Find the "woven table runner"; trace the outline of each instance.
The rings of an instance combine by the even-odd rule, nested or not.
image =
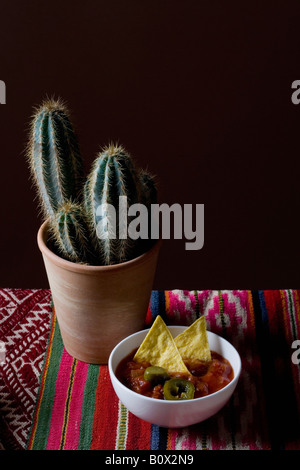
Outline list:
[[[49,336],[51,315],[51,293],[49,289],[35,289],[1,288],[0,293],[0,346],[1,350],[0,369],[0,450],[23,450],[26,445],[32,422],[32,416],[35,408],[41,373],[43,369],[45,353]]]
[[[291,360],[293,341],[300,338],[300,290],[250,291],[189,291],[175,290],[171,291],[153,291],[144,325],[148,328],[159,313],[167,324],[178,324],[189,325],[201,314],[206,315],[207,329],[224,337],[236,347],[242,359],[242,371],[238,385],[230,401],[219,413],[204,422],[185,428],[171,429],[161,428],[141,420],[132,415],[117,398],[112,387],[107,366],[88,365],[71,357],[64,349],[55,313],[52,314],[49,337],[34,415],[27,445],[27,449],[80,450],[186,450],[209,449],[300,449],[300,394],[299,365]]]

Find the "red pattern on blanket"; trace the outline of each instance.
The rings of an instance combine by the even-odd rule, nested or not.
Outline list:
[[[0,366],[0,449],[20,450],[24,449],[31,424],[39,385],[39,380],[43,365],[44,356],[50,327],[51,303],[51,297],[50,290],[44,289],[0,289],[0,340],[5,349],[3,354],[5,358]]]

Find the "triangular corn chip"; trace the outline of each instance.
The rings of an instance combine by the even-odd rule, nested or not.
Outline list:
[[[153,366],[157,366],[165,368],[169,373],[174,372],[182,372],[190,375],[190,373],[184,363],[176,346],[173,338],[168,328],[162,318],[158,315],[135,355],[133,359],[134,361],[139,362],[147,361]]]
[[[211,361],[211,354],[208,341],[206,329],[206,324],[205,317],[201,316],[191,325],[182,333],[177,336],[174,341],[178,349],[183,360],[190,359],[197,359],[203,361]]]

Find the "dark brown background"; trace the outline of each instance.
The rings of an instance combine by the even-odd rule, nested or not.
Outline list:
[[[299,208],[300,107],[291,103],[291,83],[300,77],[300,10],[297,1],[204,1],[148,0],[64,2],[1,1],[0,78],[6,82],[8,104],[0,106],[0,155],[1,227],[0,234],[1,264],[0,287],[43,287],[48,285],[39,251],[36,245],[36,233],[40,223],[24,155],[28,125],[33,105],[39,104],[46,95],[60,96],[67,101],[73,113],[83,155],[88,169],[99,148],[112,140],[118,140],[131,152],[140,166],[147,167],[158,176],[160,202],[205,204],[205,247],[198,252],[184,251],[184,241],[164,241],[154,287],[160,289],[299,288]]]

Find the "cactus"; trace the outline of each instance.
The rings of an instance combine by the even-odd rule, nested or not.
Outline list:
[[[155,182],[154,176],[144,170],[141,170],[139,174],[139,178],[142,186],[143,202],[146,206],[148,208],[149,208],[151,204],[155,204],[157,201],[157,188]]]
[[[33,118],[28,154],[28,158],[34,180],[37,187],[44,213],[50,222],[50,240],[53,244],[53,249],[66,259],[74,262],[95,265],[109,265],[119,263],[134,258],[149,248],[151,242],[144,240],[132,240],[128,235],[128,225],[131,219],[127,215],[128,206],[139,202],[150,208],[150,204],[156,202],[156,188],[152,176],[145,172],[137,172],[130,156],[122,146],[111,144],[99,153],[86,180],[84,182],[83,164],[75,134],[66,108],[61,101],[48,100],[38,108]],[[126,196],[122,201],[126,200],[125,217],[119,218],[121,209],[119,206],[120,196]],[[106,208],[112,205],[116,216],[112,223],[110,210],[99,213],[99,208]],[[113,229],[113,233],[109,233],[108,229]]]
[[[151,248],[153,244],[153,240],[151,239],[151,235],[152,223],[153,223],[151,215],[151,204],[157,204],[157,187],[155,181],[154,176],[144,170],[140,170],[139,177],[141,184],[142,189],[142,193],[141,202],[147,207],[148,213],[148,239],[140,240],[140,253],[144,252]]]
[[[99,252],[103,259],[103,263],[108,265],[122,262],[134,257],[134,249],[135,241],[127,237],[127,227],[129,220],[126,221],[123,234],[118,238],[122,228],[119,223],[119,216],[121,208],[119,206],[119,196],[127,196],[127,205],[125,209],[126,213],[129,205],[139,202],[141,195],[141,186],[131,158],[126,152],[122,146],[118,146],[111,144],[102,151],[95,160],[93,167],[87,178],[84,194],[85,206],[87,213],[91,234],[93,238],[99,247]],[[111,215],[109,211],[104,209],[106,204],[112,205],[115,209],[116,220],[110,220]],[[99,214],[99,206],[105,210]],[[108,230],[114,231],[108,234]]]
[[[83,164],[75,134],[65,105],[59,100],[46,100],[36,111],[32,122],[31,135],[28,154],[29,163],[37,186],[44,214],[54,220],[57,209],[68,200],[77,201],[80,199],[80,193],[83,177]]]
[[[93,247],[89,239],[89,233],[87,221],[85,219],[85,214],[81,205],[67,201],[56,211],[55,220],[51,222],[52,234],[61,255],[65,258],[76,263],[89,264],[96,264],[97,260],[93,250]]]

